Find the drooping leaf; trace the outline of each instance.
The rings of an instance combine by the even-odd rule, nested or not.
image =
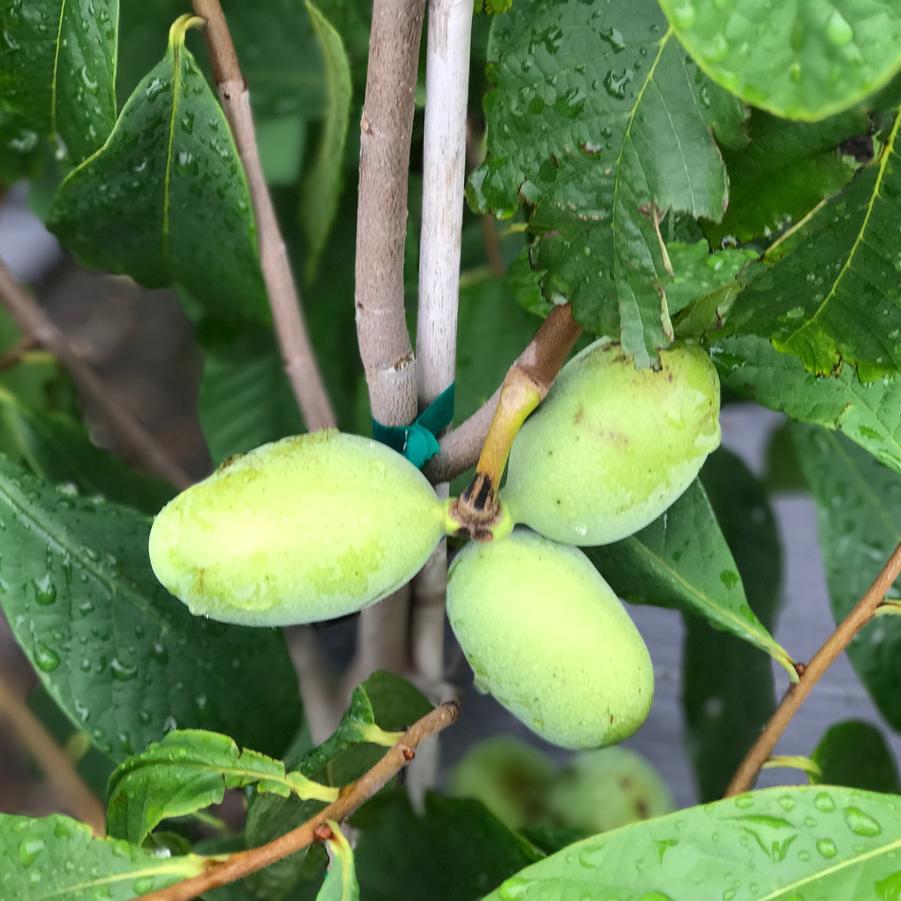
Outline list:
[[[746,643],[717,631],[697,616],[684,614],[686,630],[682,662],[682,700],[689,752],[701,801],[719,799],[745,753],[755,740],[775,707],[774,680],[770,661]],[[722,448],[707,458],[700,477],[743,581],[750,604],[768,630],[773,631],[781,578],[781,551],[774,516],[762,486],[737,456]]]
[[[55,815],[37,819],[0,814],[0,860],[5,861],[0,878],[4,897],[26,901],[59,901],[90,901],[101,898],[111,901],[125,901],[199,874],[204,868],[203,858],[194,855],[161,857],[123,841],[95,837],[87,826],[65,816]]]
[[[0,460],[0,601],[14,634],[53,698],[99,747],[118,761],[177,727],[198,727],[227,733],[243,744],[253,744],[267,753],[281,753],[298,725],[300,710],[295,673],[281,635],[273,631],[237,628],[194,617],[159,585],[151,571],[147,551],[150,520],[127,508],[62,492],[8,462]]]
[[[777,234],[788,225],[799,220],[821,200],[835,193],[851,179],[856,168],[838,149],[843,140],[867,132],[869,123],[864,109],[857,109],[817,123],[788,122],[759,111],[753,111],[749,124],[750,141],[745,148],[723,150],[730,181],[729,205],[721,223],[705,223],[705,233],[712,242],[718,243],[725,238],[748,241]]]
[[[401,678],[387,672],[376,672],[354,690],[349,707],[333,735],[319,747],[311,749],[296,759],[288,758],[286,764],[311,780],[333,786],[342,786],[359,777],[385,754],[385,742],[391,741],[390,733],[404,729],[429,711],[432,707],[418,690]],[[318,801],[300,801],[296,797],[282,798],[270,795],[255,795],[249,807],[246,828],[248,842],[255,846],[271,840],[295,827],[316,813],[323,805]],[[287,889],[309,879],[307,853],[296,854],[264,870],[249,879],[257,894],[264,897],[284,894]]]
[[[201,730],[180,730],[170,733],[138,755],[129,758],[119,765],[110,778],[107,805],[107,828],[110,835],[141,845],[151,831],[164,819],[186,815],[222,801],[226,790],[255,784],[258,793],[271,793],[283,797],[295,795],[304,800],[322,795],[321,800],[334,800],[329,793],[297,773],[287,773],[283,762],[249,749],[242,749],[228,736]]]
[[[104,142],[112,127],[116,116],[115,88],[118,0],[13,0],[0,7],[0,141],[8,156],[10,167],[18,163],[23,171],[44,142],[56,143],[58,151],[78,163]],[[8,177],[10,173],[0,170],[0,176]]]
[[[543,857],[538,850],[491,815],[480,802],[464,799],[453,799],[427,795],[424,814],[417,817],[403,792],[386,792],[377,802],[361,810],[352,823],[360,830],[356,853],[357,870],[362,897],[370,901],[396,901],[401,885],[404,898],[428,898],[432,901],[477,901],[506,877]]]
[[[798,459],[817,506],[820,543],[825,561],[832,610],[837,623],[844,618],[864,593],[886,562],[901,538],[901,475],[889,469],[842,436],[816,427],[794,424],[792,428]],[[897,690],[901,674],[901,622],[898,617],[884,616],[878,618],[861,631],[851,643],[847,652],[851,662],[881,712],[895,729],[901,730],[901,698]]]
[[[303,186],[300,214],[310,245],[307,261],[307,280],[312,281],[318,268],[320,257],[338,209],[338,201],[342,186],[344,150],[348,127],[352,93],[352,79],[347,55],[340,35],[314,4],[306,0],[306,6],[325,60],[325,76],[327,103],[322,133],[315,159]]]
[[[901,369],[901,257],[897,252],[897,224],[901,216],[901,159],[898,144],[901,110],[878,157],[855,177],[849,187],[812,214],[784,244],[771,250],[765,259],[770,264],[740,296],[727,325],[727,333],[748,333],[771,338],[778,349],[797,355],[809,370],[828,374],[843,361],[856,367],[862,380],[870,381]]]
[[[354,853],[347,840],[335,823],[332,827],[333,837],[327,842],[331,859],[325,879],[317,896],[317,901],[358,901],[360,894],[359,884],[356,875]]]
[[[64,414],[34,412],[0,386],[0,448],[9,458],[26,466],[36,475],[48,482],[70,484],[85,494],[99,494],[111,500],[136,507],[148,513],[155,513],[175,494],[172,487],[154,478],[140,474],[111,455],[95,446],[79,423]]]
[[[741,105],[717,89],[685,59],[656,4],[648,0],[592,5],[573,0],[522,3],[493,22],[489,74],[495,85],[484,101],[488,123],[488,159],[470,178],[470,198],[480,210],[509,216],[517,207],[520,195],[536,206],[530,226],[538,237],[532,248],[532,265],[543,272],[543,289],[547,297],[572,300],[577,319],[594,332],[621,336],[625,348],[644,364],[673,339],[665,292],[666,268],[654,221],[669,209],[720,220],[727,202],[727,174],[710,128],[729,143],[740,141]]]
[[[787,0],[771,5],[749,0],[738,0],[729,4],[708,0],[659,0],[684,47],[712,79],[747,102],[785,118],[812,122],[846,109],[884,85],[901,67],[901,17],[893,0],[834,0],[830,3]]]
[[[150,288],[180,284],[208,311],[231,318],[267,319],[268,311],[256,248],[256,232],[245,178],[224,114],[185,43],[186,30],[200,20],[183,15],[171,27],[166,55],[137,85],[104,146],[65,178],[55,198],[49,225],[84,265],[129,275]]]
[[[901,844],[901,797],[831,787],[795,786],[768,789],[689,809],[592,837],[526,868],[488,896],[488,901],[530,901],[552,898],[556,901],[614,898],[660,901],[671,898],[751,898],[790,899],[889,898],[898,892],[897,854]]]
[[[710,350],[724,385],[765,406],[784,412],[794,419],[839,431],[871,453],[883,463],[901,473],[901,376],[888,376],[869,383],[862,382],[852,367],[845,365],[834,375],[818,376],[807,371],[797,357],[777,351],[767,339],[748,335],[721,339]]]
[[[774,639],[748,604],[741,577],[702,484],[696,479],[683,495],[663,514],[649,526],[627,539],[613,544],[584,549],[617,594],[630,602],[677,608],[700,616],[715,628],[728,632],[768,653],[794,677],[794,668],[788,654]]]
[[[901,790],[897,763],[880,730],[871,724],[860,721],[847,721],[831,726],[823,736],[810,757],[819,768],[818,783],[829,785],[841,785],[868,790],[898,794]]]

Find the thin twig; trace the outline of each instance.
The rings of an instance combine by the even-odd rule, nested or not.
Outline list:
[[[725,798],[751,790],[763,765],[770,757],[777,743],[795,714],[814,686],[862,628],[871,620],[886,594],[901,573],[901,543],[899,543],[882,570],[860,600],[803,669],[798,683],[790,688],[762,732],[741,763],[726,790]]]
[[[448,702],[437,707],[407,730],[398,742],[361,778],[342,789],[339,798],[297,828],[260,847],[231,854],[223,860],[211,860],[206,870],[200,875],[141,897],[146,901],[189,901],[203,893],[236,881],[303,849],[331,833],[323,829],[329,820],[340,823],[349,817],[412,760],[419,743],[453,724],[459,716],[459,705],[455,702]]]
[[[7,267],[0,260],[0,300],[15,320],[19,328],[56,357],[69,373],[85,398],[99,413],[110,428],[123,452],[150,471],[179,488],[185,488],[193,481],[130,411],[120,403],[87,362],[72,347],[63,333],[50,319],[41,307],[31,299],[22,287],[16,283]]]
[[[87,824],[96,835],[103,836],[105,831],[105,811],[102,804],[83,782],[72,761],[13,690],[4,677],[0,676],[0,716],[8,721],[12,731],[39,764],[47,779],[59,792],[62,808]]]
[[[219,94],[246,175],[258,232],[261,269],[268,295],[284,367],[307,429],[311,431],[334,426],[336,418],[323,381],[305,323],[299,294],[261,166],[247,87],[241,72],[231,37],[218,0],[191,0],[195,12],[206,20],[205,33]]]
[[[384,425],[402,426],[411,423],[417,414],[415,362],[406,323],[404,303],[404,250],[406,234],[409,160],[424,5],[424,0],[374,0],[373,6],[366,89],[361,124],[357,225],[355,302],[358,343],[366,377],[372,416]],[[399,672],[406,669],[409,589],[405,588],[361,612],[357,637],[357,653],[347,682],[349,686],[375,668]]]
[[[571,305],[566,304],[554,307],[522,353],[513,364],[510,371],[517,369],[530,376],[536,385],[543,386],[546,394],[582,330],[572,317]],[[425,467],[425,474],[434,482],[447,481],[476,464],[494,415],[501,389],[497,389],[482,407],[440,440],[441,451]]]

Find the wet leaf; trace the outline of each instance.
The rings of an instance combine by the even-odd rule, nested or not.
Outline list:
[[[775,640],[748,604],[742,579],[702,484],[696,479],[685,493],[661,516],[650,525],[633,536],[613,544],[583,549],[617,594],[630,602],[677,608],[700,616],[717,629],[728,632],[764,651],[794,675],[794,669],[788,654]]]
[[[812,122],[847,108],[885,84],[901,67],[901,17],[893,0],[837,0],[811,3],[804,0],[783,0],[776,4],[761,4],[752,0],[718,3],[713,0],[659,0],[683,45],[712,79],[747,102],[785,118]]]
[[[623,898],[659,901],[682,897],[795,899],[800,898],[890,898],[898,889],[898,852],[901,846],[901,797],[830,787],[812,786],[768,789],[689,809],[602,834],[573,845],[521,871],[488,896],[488,901],[529,901],[552,898],[556,901]]]
[[[239,628],[197,618],[161,587],[151,571],[147,550],[150,520],[132,509],[63,492],[0,459],[0,602],[15,636],[54,699],[101,750],[120,761],[177,727],[209,728],[271,753],[281,753],[300,723],[300,708],[295,675],[282,635],[276,631]]]
[[[0,814],[0,858],[5,861],[2,878],[4,897],[31,901],[50,901],[64,898],[68,901],[90,901],[101,898],[111,901],[125,901],[199,874],[205,865],[203,859],[195,855],[161,857],[123,841],[95,837],[87,826],[65,816],[55,815],[36,819]]]
[[[878,157],[860,171],[848,188],[821,207],[781,244],[773,246],[764,259],[769,265],[740,296],[725,330],[730,334],[751,334],[770,338],[778,349],[799,357],[806,369],[826,375],[844,362],[856,368],[861,379],[869,382],[897,372],[901,366],[901,257],[897,250],[897,224],[901,216],[901,159],[898,144],[901,110]]]
[[[531,249],[532,265],[541,272],[545,296],[572,300],[578,321],[597,334],[621,335],[624,347],[644,365],[673,339],[665,292],[667,271],[654,221],[669,209],[719,221],[727,205],[727,175],[711,129],[726,143],[743,143],[741,106],[710,83],[685,59],[655,2],[621,0],[600,6],[572,0],[544,0],[517,6],[493,22],[488,74],[495,87],[484,100],[488,125],[488,159],[470,178],[470,200],[478,209],[506,217],[516,211],[521,196],[534,206],[530,227],[538,237]]]
[[[101,149],[68,175],[58,190],[48,222],[65,246],[86,266],[129,275],[148,287],[183,286],[203,308],[220,316],[267,320],[268,308],[257,256],[256,233],[246,181],[224,114],[185,43],[186,31],[200,20],[183,15],[172,26],[165,58],[142,79],[125,105],[113,131]]]

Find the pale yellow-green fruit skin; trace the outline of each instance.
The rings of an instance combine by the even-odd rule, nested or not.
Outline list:
[[[600,750],[583,752],[576,756],[554,781],[546,798],[547,805],[556,822],[592,834],[608,831],[642,820],[664,815],[674,810],[674,802],[668,788],[652,765],[637,753],[621,747],[612,747]]]
[[[211,477],[179,494],[157,515],[149,538],[150,559],[158,580],[195,613],[225,622],[259,626],[288,625],[330,619],[360,610],[402,586],[421,568],[444,533],[444,507],[423,475],[402,456],[380,443],[361,437],[328,430],[269,443],[223,464]]]
[[[501,735],[482,741],[469,750],[453,769],[450,780],[450,792],[452,796],[469,798],[481,801],[494,815],[512,829],[518,829],[535,824],[545,818],[544,802],[556,773],[556,766],[547,755],[537,748],[511,736]]]
[[[513,443],[508,476],[502,495],[515,521],[526,524],[546,536],[565,543],[586,546],[611,543],[635,533],[657,518],[685,491],[720,440],[718,375],[706,352],[694,345],[684,345],[660,352],[661,370],[637,370],[618,344],[600,338],[573,358],[561,371],[545,401],[527,421]]]
[[[449,573],[447,610],[455,635],[474,672],[477,687],[488,692],[532,730],[551,743],[571,749],[597,748],[623,740],[645,722],[653,697],[653,668],[646,646],[619,599],[580,550],[551,541],[520,527],[508,537],[495,542],[469,543],[454,560]]]

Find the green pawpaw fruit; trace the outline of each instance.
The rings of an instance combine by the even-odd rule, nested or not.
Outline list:
[[[479,800],[499,819],[515,831],[544,819],[544,801],[556,773],[556,767],[549,757],[539,749],[511,736],[501,735],[482,741],[469,750],[453,769],[450,780],[450,795]]]
[[[493,542],[471,542],[455,557],[449,572],[447,604],[451,625],[476,677],[476,686],[489,693],[536,733],[554,744],[573,749],[595,748],[618,742],[634,732],[645,720],[653,697],[653,669],[645,644],[619,599],[580,549],[556,543],[519,527],[509,537]]]
[[[360,610],[402,586],[421,568],[444,533],[444,505],[423,475],[402,456],[380,443],[361,437],[328,430],[270,443],[224,463],[210,477],[178,495],[156,517],[150,536],[150,559],[158,580],[195,613],[230,623],[264,626],[306,623],[334,618]]]
[[[636,533],[663,513],[688,488],[708,455],[720,444],[718,375],[707,354],[699,346],[683,345],[660,352],[660,369],[637,369],[618,344],[601,338],[573,358],[561,371],[545,401],[526,422],[512,445],[507,482],[501,493],[515,520],[557,541],[584,546],[607,544]]]
[[[673,799],[665,783],[651,764],[640,755],[625,748],[612,747],[594,751],[580,752],[562,771],[552,785],[546,799],[547,806],[559,823],[593,834],[614,829],[642,820],[664,815],[674,809]]]

